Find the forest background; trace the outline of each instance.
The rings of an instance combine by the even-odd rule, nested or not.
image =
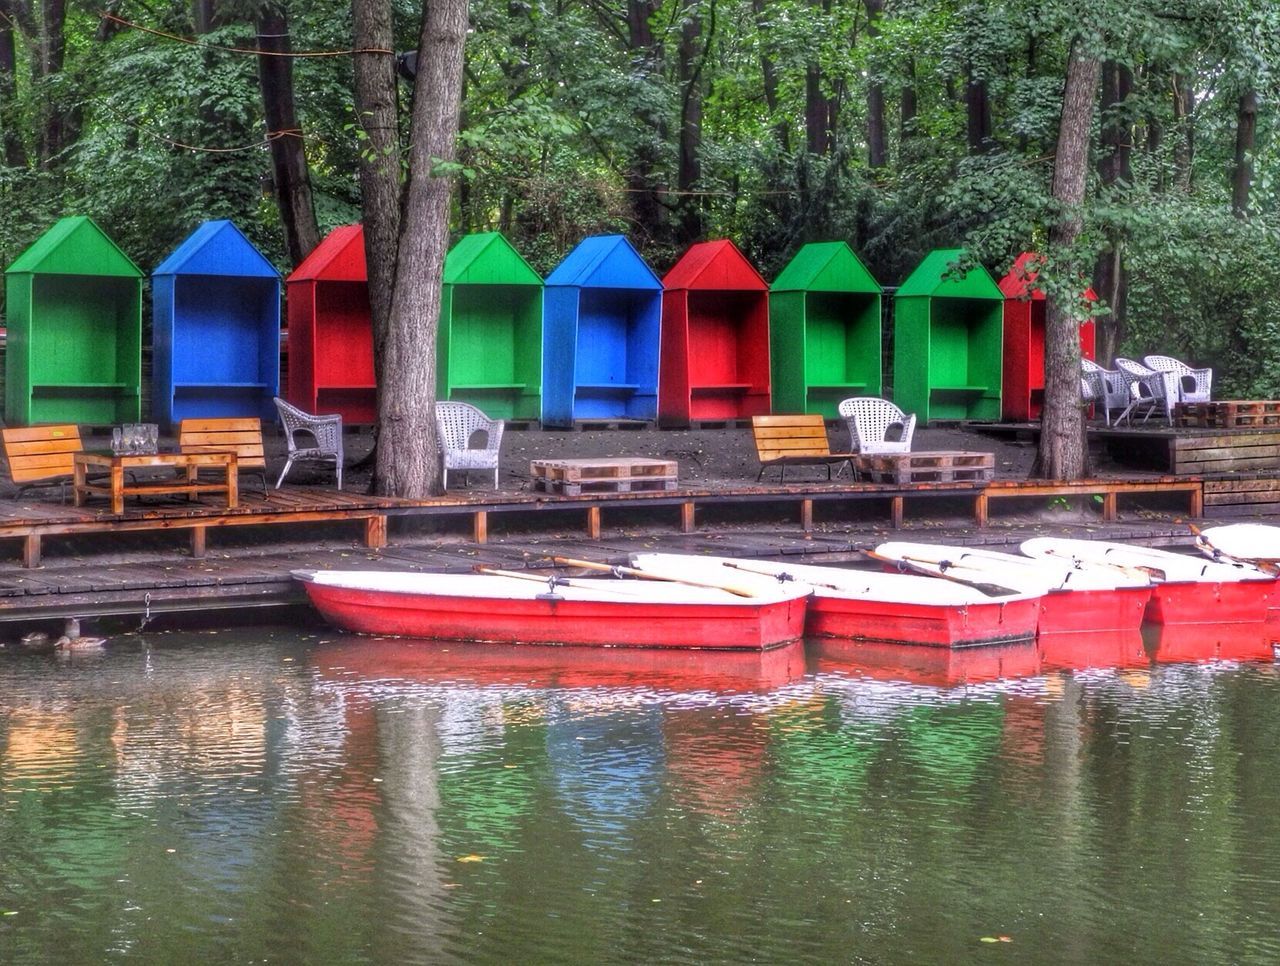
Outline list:
[[[695,240],[729,236],[770,279],[806,241],[846,239],[882,284],[896,286],[933,247],[964,247],[999,276],[1020,251],[1042,247],[1059,212],[1050,193],[1065,73],[1072,41],[1084,32],[1103,58],[1082,234],[1062,262],[1090,266],[1101,304],[1099,356],[1162,350],[1216,368],[1221,397],[1280,398],[1280,147],[1275,112],[1280,56],[1280,2],[1192,0],[1182,3],[919,0],[472,0],[453,199],[452,234],[500,229],[544,275],[586,234],[625,233],[660,274]],[[148,272],[203,219],[231,218],[287,273],[330,227],[360,220],[359,161],[369,142],[353,105],[352,4],[329,0],[264,5],[256,0],[0,0],[0,263],[6,265],[62,214],[89,214]],[[400,0],[392,5],[397,50],[416,48],[422,7]],[[400,122],[407,130],[411,87],[401,86]]]

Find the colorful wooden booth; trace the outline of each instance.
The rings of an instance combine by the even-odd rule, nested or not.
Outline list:
[[[5,410],[8,425],[47,423],[111,424],[139,420],[141,405],[141,305],[142,273],[89,217],[76,216],[63,218],[20,255],[6,271],[7,329]]]
[[[153,328],[153,419],[167,426],[192,417],[256,417],[272,422],[276,415],[272,399],[279,394],[280,318],[281,279],[274,267],[229,220],[204,222],[156,268],[152,276]]]
[[[620,235],[586,237],[547,278],[544,291],[544,334],[542,418],[543,425],[566,427],[581,419],[656,419],[662,283],[627,240]]]
[[[987,271],[978,264],[961,276],[951,269],[964,253],[960,249],[932,251],[900,286],[894,298],[894,401],[905,411],[915,413],[923,424],[931,420],[997,420],[1000,415],[1003,294]]]
[[[444,283],[438,340],[438,398],[472,403],[494,419],[536,420],[540,418],[542,365],[542,279],[501,234],[494,232],[464,236],[448,253],[444,269]]]
[[[846,242],[824,242],[804,245],[774,281],[769,294],[773,406],[778,412],[820,414],[831,420],[838,418],[837,407],[840,400],[852,396],[881,394],[881,288]]]
[[[1037,254],[1029,252],[1020,255],[998,286],[1005,297],[1003,312],[1003,382],[1002,399],[1003,419],[1013,421],[1028,421],[1040,418],[1045,382],[1045,293],[1035,286]],[[1091,318],[1080,324],[1080,348],[1083,355],[1091,360],[1095,358],[1095,323]],[[1090,302],[1096,302],[1096,296],[1090,287],[1083,296]]]
[[[769,314],[768,285],[731,241],[719,240],[693,244],[664,278],[658,417],[663,425],[682,426],[694,421],[745,418],[770,412]]]
[[[287,279],[288,355],[288,401],[310,413],[339,413],[347,423],[373,423],[376,418],[376,387],[373,358],[373,345],[363,233],[360,225],[346,225],[332,230]]]

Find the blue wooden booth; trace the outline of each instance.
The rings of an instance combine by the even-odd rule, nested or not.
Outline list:
[[[662,300],[662,283],[623,235],[588,236],[566,256],[546,280],[544,291],[544,333],[542,422],[546,425],[567,427],[582,419],[623,419],[652,420],[656,418]]]
[[[281,279],[275,268],[230,221],[220,220],[202,223],[153,273],[153,419],[167,426],[190,417],[258,417],[270,422],[276,418],[272,400],[279,392]]]

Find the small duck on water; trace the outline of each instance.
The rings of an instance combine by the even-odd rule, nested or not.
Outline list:
[[[71,618],[66,621],[63,634],[54,640],[49,633],[40,631],[32,632],[23,635],[20,641],[24,649],[35,651],[52,650],[57,653],[85,652],[103,650],[107,638],[82,635],[78,619]]]

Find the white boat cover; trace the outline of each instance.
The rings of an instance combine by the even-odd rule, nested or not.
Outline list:
[[[936,544],[890,541],[877,546],[875,553],[878,557],[902,563],[918,571],[959,581],[997,585],[1024,592],[1113,590],[1122,588],[1150,586],[1151,581],[1146,572],[1083,566],[1066,558],[1021,556],[983,548],[955,547]]]
[[[815,597],[864,599],[895,603],[932,605],[953,607],[1042,596],[1042,592],[990,595],[968,585],[924,576],[750,559],[653,553],[632,555],[632,566],[641,570],[679,574],[702,580],[724,579],[725,573],[777,584],[782,576],[782,586],[799,584],[811,586]]]
[[[1179,554],[1164,550],[1133,546],[1115,542],[1045,537],[1029,539],[1020,545],[1022,552],[1032,557],[1063,558],[1083,565],[1125,567],[1148,571],[1156,582],[1200,582],[1217,583],[1273,579],[1252,568],[1210,561],[1200,557]]]
[[[1238,523],[1202,529],[1197,536],[1196,542],[1201,551],[1215,560],[1226,558],[1230,561],[1252,562],[1257,561],[1280,562],[1280,527],[1254,523]]]

